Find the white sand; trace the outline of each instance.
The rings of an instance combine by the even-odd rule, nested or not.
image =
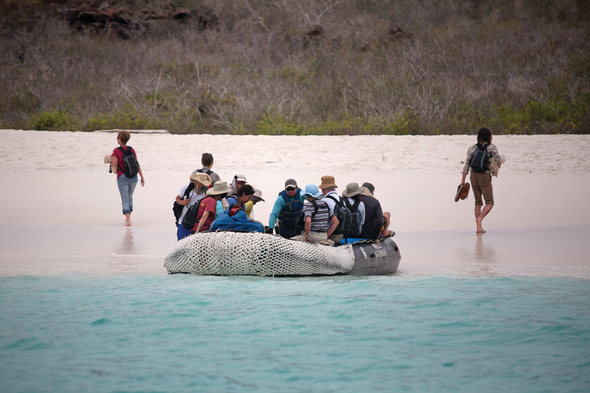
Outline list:
[[[146,186],[136,188],[131,228],[124,227],[116,181],[102,161],[116,146],[116,135],[111,133],[49,132],[2,130],[0,134],[0,151],[5,160],[0,172],[0,274],[53,274],[71,271],[105,274],[128,272],[165,274],[163,258],[176,239],[172,207],[173,199],[192,171],[200,167],[200,157],[203,152],[211,152],[216,160],[213,169],[228,183],[236,173],[243,173],[250,183],[261,189],[266,201],[255,206],[255,218],[266,224],[275,199],[287,178],[294,177],[303,188],[307,183],[319,184],[321,175],[334,175],[341,193],[351,181],[373,183],[384,210],[391,212],[397,242],[402,252],[401,275],[448,274],[487,276],[517,275],[590,277],[590,136],[494,136],[494,142],[506,159],[498,178],[494,178],[495,207],[484,222],[485,235],[476,237],[473,213],[473,196],[456,204],[453,199],[468,146],[475,142],[475,136],[389,136],[319,137],[133,134],[129,144],[135,148],[146,178]]]

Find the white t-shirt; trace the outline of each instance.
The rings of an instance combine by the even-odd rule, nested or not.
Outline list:
[[[206,193],[198,194],[196,193],[194,189],[189,193],[188,199],[190,197],[190,201],[188,205],[184,206],[183,210],[179,218],[179,224],[182,223],[182,219],[183,221],[185,215],[189,208],[202,199],[206,196]],[[187,184],[181,188],[178,195],[184,200],[184,196],[185,192],[189,185]]]
[[[331,191],[329,192],[323,196],[322,200],[327,204],[330,210],[331,214],[334,214],[334,209],[337,202],[336,201],[340,201],[341,200],[340,196],[335,192],[337,191]],[[337,200],[335,201],[331,198],[328,198],[329,195]]]

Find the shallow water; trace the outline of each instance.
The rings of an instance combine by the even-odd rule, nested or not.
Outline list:
[[[146,274],[95,275],[80,273],[69,273],[50,276],[0,276],[0,392],[160,392],[183,391],[218,392],[346,392],[374,391],[585,392],[590,391],[590,281],[578,278],[426,276],[287,278],[170,276]]]

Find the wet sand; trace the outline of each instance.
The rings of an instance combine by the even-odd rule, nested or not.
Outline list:
[[[173,199],[198,164],[202,151],[211,151],[216,158],[215,170],[224,180],[243,172],[250,182],[262,190],[266,201],[255,206],[255,218],[267,225],[272,205],[286,178],[294,177],[301,187],[313,182],[317,184],[323,174],[334,174],[341,194],[348,182],[372,182],[384,209],[392,213],[392,227],[402,254],[399,275],[447,274],[473,276],[564,276],[590,278],[590,178],[586,170],[590,163],[582,156],[588,148],[590,138],[583,136],[522,137],[516,141],[511,137],[497,137],[494,141],[507,160],[498,177],[493,179],[496,205],[483,224],[488,233],[479,236],[475,234],[472,193],[467,201],[453,202],[465,152],[474,137],[382,137],[334,138],[334,146],[325,146],[326,138],[302,137],[240,137],[241,145],[218,150],[236,137],[222,136],[133,135],[130,144],[136,149],[146,177],[146,186],[136,188],[132,227],[124,227],[116,181],[101,162],[103,156],[114,149],[114,134],[0,131],[1,150],[6,155],[17,140],[27,137],[31,155],[22,154],[25,145],[18,146],[16,157],[0,170],[0,275],[44,275],[75,271],[99,274],[139,273],[166,274],[163,264],[164,256],[176,239],[172,207]],[[535,148],[534,155],[555,155],[555,147],[578,149],[579,157],[552,156],[556,163],[544,162],[536,167],[523,165],[527,138]],[[375,140],[381,142],[382,152],[370,155],[367,151]],[[197,144],[198,137],[210,144],[215,141],[215,149]],[[193,151],[189,158],[179,152],[182,147]],[[432,149],[442,149],[440,158],[432,157]],[[343,159],[342,155],[354,156],[354,165]],[[297,144],[286,150],[284,142]],[[333,163],[325,157],[334,154]],[[430,170],[419,169],[426,164]]]

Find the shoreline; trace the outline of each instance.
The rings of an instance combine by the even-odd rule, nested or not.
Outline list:
[[[590,279],[590,265],[586,257],[590,254],[590,243],[585,241],[590,235],[590,225],[495,230],[490,236],[478,236],[473,231],[459,230],[437,231],[408,231],[398,234],[393,238],[400,248],[402,258],[398,271],[392,277],[405,277],[443,275],[489,278],[500,277],[565,277]],[[164,257],[176,239],[173,232],[147,228],[121,228],[115,231],[111,227],[23,226],[9,232],[6,227],[0,227],[0,276],[32,275],[37,276],[58,275],[73,272],[103,276],[126,274],[166,275]],[[92,239],[92,243],[86,243],[85,239]]]

